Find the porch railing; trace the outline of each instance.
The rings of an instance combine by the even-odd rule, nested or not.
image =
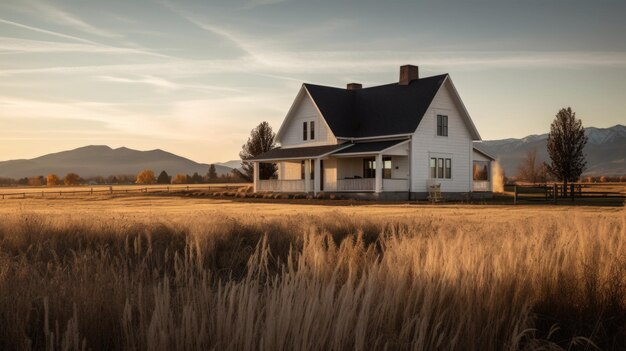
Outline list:
[[[269,180],[259,180],[257,184],[257,191],[287,192],[305,192],[305,180],[298,179],[296,180],[285,180],[271,179]]]
[[[490,187],[490,181],[482,181],[474,180],[473,183],[473,191],[480,192],[486,192],[491,190]]]
[[[341,179],[337,180],[337,186],[336,191],[374,191],[375,182],[375,178],[361,178],[357,179]]]

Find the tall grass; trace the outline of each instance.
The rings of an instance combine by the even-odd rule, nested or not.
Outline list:
[[[113,219],[92,215],[74,219],[64,216],[54,218],[24,214],[4,217],[0,222],[0,349],[74,350],[78,349],[183,350],[298,350],[383,349],[446,350],[615,349],[626,348],[626,222],[624,215],[600,216],[594,220],[566,220],[554,214],[538,218],[517,217],[505,224],[490,224],[488,215],[474,220],[433,215],[385,221],[383,217],[293,216],[282,219],[258,219],[240,215],[193,219],[185,221]]]

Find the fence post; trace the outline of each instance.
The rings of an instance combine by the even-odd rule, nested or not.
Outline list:
[[[187,191],[189,191],[189,185],[187,185],[186,188]]]
[[[557,193],[558,187],[556,183],[554,183],[553,186],[553,199],[555,206],[557,203]]]
[[[171,192],[170,191],[170,187],[168,185],[167,187],[167,193]]]
[[[23,199],[27,198],[26,197],[26,193],[23,193]]]
[[[93,195],[93,188],[90,188],[90,195]]]
[[[575,195],[574,190],[575,192],[575,187],[574,183],[571,183],[570,186],[571,201],[574,201]]]
[[[42,191],[42,198],[44,198],[44,191]]]
[[[113,192],[113,189],[111,185],[109,188],[110,195],[111,194],[112,196]]]
[[[517,201],[518,193],[517,185],[514,185],[514,205],[517,205]]]

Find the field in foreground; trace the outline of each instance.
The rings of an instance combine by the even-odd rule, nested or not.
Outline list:
[[[121,198],[43,199],[10,200],[0,204],[0,349],[219,349],[316,350],[341,349],[492,350],[569,349],[625,349],[626,343],[626,215],[622,209],[550,207],[445,206],[376,205],[346,206],[293,205],[142,196]]]

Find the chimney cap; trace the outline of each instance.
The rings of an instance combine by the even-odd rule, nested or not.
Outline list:
[[[418,66],[412,65],[404,65],[400,67],[400,70],[399,85],[408,85],[412,80],[416,80],[419,79],[419,70]]]
[[[347,86],[347,90],[358,90],[362,88],[362,84],[360,83],[348,83]]]

